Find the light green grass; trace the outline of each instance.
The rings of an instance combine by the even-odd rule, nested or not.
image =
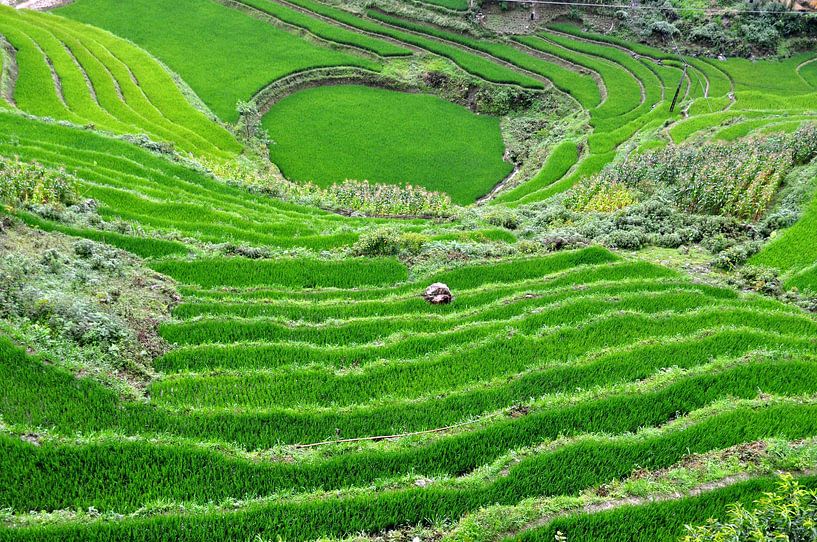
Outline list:
[[[98,29],[64,18],[28,11],[19,11],[3,7],[0,11],[0,29],[17,50],[19,73],[14,95],[16,103],[24,111],[122,134],[145,134],[155,141],[171,143],[180,150],[221,158],[234,156],[241,148],[229,132],[190,104],[169,73],[153,58],[130,43]],[[51,72],[52,68],[61,85],[59,93]]]
[[[310,43],[299,37],[210,0],[181,0],[170,2],[159,0],[131,0],[124,10],[119,0],[79,0],[59,10],[60,14],[101,27],[133,41],[155,55],[183,78],[213,111],[226,121],[237,120],[236,102],[250,98],[270,82],[295,72],[318,67],[350,65],[376,69],[377,64],[365,58],[332,50]]]
[[[724,62],[718,62],[717,66],[722,69],[735,80],[735,91],[750,90],[761,91],[771,94],[776,94],[784,96],[814,92],[815,88],[801,77],[797,76],[795,72],[798,65],[815,57],[815,53],[799,53],[784,60],[768,59],[769,60],[752,61],[741,58],[730,58]]]
[[[504,203],[516,201],[537,190],[547,187],[564,176],[579,159],[579,149],[574,141],[566,141],[561,143],[552,150],[541,170],[530,180],[492,200],[492,204]]]
[[[410,50],[380,39],[370,37],[344,28],[339,26],[333,25],[272,0],[239,0],[243,3],[269,14],[282,21],[309,31],[319,37],[327,40],[342,44],[350,45],[371,51],[382,56],[403,56],[412,54]]]
[[[462,107],[431,96],[410,94],[358,86],[312,88],[289,96],[274,106],[262,122],[275,143],[271,147],[271,157],[288,178],[298,181],[312,181],[322,186],[351,179],[383,183],[407,183],[450,194],[455,203],[467,204],[486,193],[510,171],[512,166],[502,160],[504,149],[496,117],[476,116]]]
[[[802,214],[794,225],[778,233],[763,250],[750,259],[748,263],[773,267],[789,274],[801,272],[799,276],[794,278],[792,285],[814,290],[814,281],[809,278],[813,273],[813,266],[817,259],[817,241],[814,237],[817,233],[817,198],[812,197],[811,201],[805,204]],[[817,170],[813,167],[806,170],[806,174],[814,176]],[[817,183],[817,176],[812,181],[812,186]]]

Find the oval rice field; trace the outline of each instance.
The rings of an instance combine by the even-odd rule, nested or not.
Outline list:
[[[262,122],[273,141],[270,150],[271,158],[288,178],[301,182],[311,181],[323,187],[350,179],[381,183],[410,184],[448,193],[455,203],[468,204],[486,193],[512,170],[512,166],[503,160],[504,147],[497,118],[474,115],[464,108],[434,97],[359,86],[335,86],[307,90],[291,95],[272,107]]]

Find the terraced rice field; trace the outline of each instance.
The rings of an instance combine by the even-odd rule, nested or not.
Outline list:
[[[550,85],[574,98],[589,113],[591,130],[585,151],[574,168],[553,179],[544,170],[534,184],[512,195],[503,195],[505,204],[516,205],[541,201],[570,188],[581,178],[598,172],[616,158],[616,152],[655,138],[679,143],[699,137],[731,140],[761,131],[793,131],[804,121],[814,120],[812,98],[817,89],[808,79],[808,52],[783,62],[756,62],[751,67],[737,59],[724,62],[685,58],[643,45],[629,43],[608,36],[584,33],[567,24],[552,24],[547,31],[502,42],[479,39],[374,10],[359,15],[313,0],[248,0],[241,3],[326,41],[378,54],[382,58],[411,54],[432,54],[449,60],[465,72],[487,81],[538,88]],[[137,17],[147,29],[136,37],[134,25],[102,3],[109,0],[84,0],[60,11],[68,15],[128,35],[179,71],[222,118],[235,119],[235,101],[247,98],[267,84],[295,71],[329,65],[310,56],[297,55],[310,65],[296,68],[279,57],[266,69],[251,68],[244,57],[263,60],[263,54],[248,55],[235,51],[243,60],[219,54],[231,67],[197,66],[197,74],[182,72],[182,59],[172,60],[168,36],[173,33],[156,26],[149,15],[151,0],[142,0],[129,17]],[[333,138],[308,138],[309,149],[334,158],[332,167],[308,171],[302,166],[309,129],[305,126],[298,144],[274,149],[275,158],[289,168],[294,178],[322,183],[350,178],[364,178],[412,181],[435,190],[441,189],[422,168],[404,165],[400,176],[382,159],[385,172],[376,172],[341,156]],[[259,74],[259,79],[241,95],[233,94],[218,106],[207,98],[211,91],[205,87],[218,81],[208,75],[213,70],[228,77],[235,68]],[[458,203],[476,199],[502,178],[499,165],[490,166],[492,181],[472,181],[481,188],[457,193],[463,182],[452,176],[446,189]],[[356,122],[348,143],[365,141],[380,129],[377,122]],[[265,43],[294,38],[267,25],[250,24],[244,16],[242,34],[278,32],[276,40],[264,39]],[[221,16],[226,7],[213,4],[206,10],[199,5],[199,25]],[[278,123],[274,113],[265,121],[275,140],[292,122]],[[377,69],[373,61],[352,53],[343,64]],[[751,76],[754,72],[777,82],[760,89]],[[398,98],[384,93],[377,106],[388,109]],[[496,151],[492,145],[484,147],[480,160],[489,162]],[[669,112],[670,103],[680,82],[679,103],[673,113]],[[224,82],[217,84],[220,90],[237,88]],[[417,149],[433,156],[433,145]],[[688,64],[687,76],[681,81],[683,62]],[[151,41],[147,33],[155,28],[157,40]],[[241,47],[235,41],[221,50]],[[470,132],[468,123],[463,123],[457,128]],[[270,67],[287,65],[283,72]],[[205,73],[207,82],[197,83]],[[308,94],[297,101],[308,102]]]
[[[145,134],[159,141],[167,141],[186,151],[222,157],[235,155],[241,148],[228,131],[189,104],[170,74],[154,59],[126,41],[94,28],[50,15],[19,11],[0,5],[0,30],[15,50],[19,72],[12,96],[15,105],[27,113],[72,122],[122,134]]]
[[[569,541],[678,540],[686,529],[774,487],[773,469],[793,471],[805,487],[817,487],[813,449],[790,461],[774,446],[813,446],[817,435],[817,318],[797,305],[744,291],[689,265],[694,274],[654,262],[656,257],[594,246],[549,252],[532,237],[538,224],[505,219],[535,216],[536,206],[627,156],[684,142],[729,141],[764,132],[791,131],[816,117],[817,67],[813,53],[755,63],[689,58],[562,24],[543,25],[529,35],[477,37],[377,9],[350,11],[315,0],[130,0],[76,0],[53,15],[0,7],[0,33],[14,48],[2,61],[20,67],[9,102],[0,113],[0,155],[70,174],[87,212],[73,222],[45,204],[0,206],[0,251],[12,222],[68,236],[74,256],[82,256],[86,238],[138,255],[147,283],[167,276],[174,298],[151,323],[162,350],[134,384],[125,365],[105,368],[131,395],[22,340],[32,336],[48,345],[60,344],[46,329],[59,308],[45,293],[34,301],[39,320],[24,326],[0,309],[0,541],[286,541],[406,539],[552,541],[566,532]],[[272,140],[268,156],[289,180],[327,186],[350,179],[413,184],[448,194],[459,207],[445,218],[373,218],[345,209],[333,213],[307,199],[284,199],[212,174],[207,168],[261,159],[259,139],[244,139],[235,106],[295,74],[350,67],[386,77],[438,63],[479,87],[554,93],[571,106],[579,131],[557,139],[531,177],[496,192],[487,211],[469,207],[515,168],[504,159],[509,134],[498,117],[476,114],[436,96],[345,83],[295,89],[257,119]],[[786,286],[817,291],[814,200],[790,229],[782,230],[750,262],[779,268]],[[454,17],[469,6],[459,0],[416,0],[437,17]],[[681,478],[702,464],[711,466],[701,490],[675,492]],[[451,304],[430,305],[421,293],[439,281],[455,293]],[[617,502],[604,493],[627,484],[643,494]],[[427,251],[390,250],[392,240],[421,243]],[[643,484],[645,473],[667,481],[660,491]],[[43,248],[42,265],[69,265]],[[71,290],[87,286],[88,276],[77,272]],[[709,463],[696,454],[721,454],[728,459]],[[154,143],[172,143],[179,156]],[[815,175],[813,164],[797,171]]]
[[[421,521],[437,510],[453,518],[491,503],[511,504],[528,497],[567,494],[628,474],[635,466],[661,469],[688,454],[770,436],[805,437],[817,431],[813,403],[785,399],[815,392],[815,320],[778,303],[694,283],[662,267],[625,261],[600,248],[545,257],[464,267],[423,279],[445,281],[460,293],[453,304],[435,308],[416,298],[417,283],[405,283],[405,270],[388,261],[294,269],[281,264],[286,273],[253,274],[253,283],[237,280],[235,267],[216,263],[156,262],[156,268],[190,284],[174,321],[163,326],[162,335],[184,346],[156,362],[163,375],[150,386],[151,404],[124,404],[103,387],[87,383],[66,394],[63,382],[73,377],[7,345],[3,347],[17,362],[3,365],[5,423],[49,426],[50,437],[37,447],[4,436],[5,462],[2,502],[19,510],[86,509],[127,514],[117,519],[18,528],[1,532],[7,540],[101,539],[107,536],[150,539],[160,532],[179,540],[243,539],[262,531],[301,541],[322,536],[341,537]],[[156,500],[201,505],[229,499],[247,503],[201,515],[189,512],[127,515]],[[703,414],[708,405],[730,396],[734,405],[722,412]],[[394,439],[371,438],[449,427],[456,429]],[[759,391],[781,397],[762,406],[749,402]],[[310,449],[300,445],[338,439],[365,439]],[[22,475],[44,460],[50,465],[35,476]],[[759,348],[776,352],[770,359],[751,355]],[[91,436],[77,441],[70,436],[80,429]],[[271,449],[260,462],[248,454]],[[112,440],[105,433],[132,437]]]
[[[210,0],[185,0],[169,3],[152,0],[135,0],[124,10],[116,0],[93,0],[74,3],[60,10],[60,14],[98,26],[128,39],[145,48],[179,74],[220,118],[229,121],[237,120],[236,102],[248,99],[270,82],[292,73],[310,68],[329,66],[359,66],[377,70],[377,62],[360,56],[337,51],[315,44]],[[190,51],[195,51],[201,61],[189,62]]]

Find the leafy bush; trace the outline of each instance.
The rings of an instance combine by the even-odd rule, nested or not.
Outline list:
[[[588,212],[610,212],[620,210],[636,202],[633,192],[622,183],[618,182],[604,183],[597,178],[588,183],[582,183],[572,194],[568,204],[578,210]]]
[[[671,23],[664,21],[657,21],[652,24],[651,29],[651,34],[659,35],[665,37],[671,37],[680,34],[680,30]]]
[[[36,163],[24,163],[19,158],[11,159],[0,157],[0,177],[3,181],[0,185],[0,201],[10,205],[21,204],[70,204],[76,201],[77,197],[74,179],[63,171],[46,168]]]
[[[498,208],[492,208],[483,215],[483,217],[489,224],[511,230],[517,229],[519,222],[518,216],[510,209],[496,207]]]
[[[356,256],[394,256],[405,252],[411,254],[419,253],[423,246],[428,242],[429,238],[421,234],[409,232],[403,233],[393,228],[381,228],[364,233],[351,249]]]
[[[748,265],[741,268],[736,275],[741,287],[747,287],[752,290],[758,292],[771,295],[780,295],[783,291],[782,285],[777,269],[762,266]]]
[[[796,164],[806,164],[817,157],[817,124],[811,123],[802,126],[792,135],[792,146],[794,154],[793,158]]]
[[[712,519],[705,525],[696,527],[688,527],[689,533],[682,542],[705,542],[794,541],[817,541],[817,491],[804,489],[788,474],[783,474],[778,484],[777,491],[766,493],[756,501],[754,509],[748,510],[738,502],[730,508],[727,519],[723,522]]]
[[[713,261],[713,266],[726,270],[732,270],[743,264],[753,255],[760,251],[761,245],[756,241],[732,246],[721,251]]]
[[[780,39],[780,34],[774,27],[763,21],[753,20],[749,23],[740,25],[740,33],[748,43],[751,43],[764,50],[771,51],[775,50]]]
[[[802,147],[799,159],[804,160],[811,155],[811,133],[807,131],[800,135],[807,144],[799,145],[796,138],[777,137],[729,143],[712,143],[704,145],[671,146],[665,149],[635,156],[609,167],[599,174],[580,183],[573,191],[573,204],[576,209],[599,210],[616,210],[633,202],[633,192],[648,195],[666,190],[677,207],[684,212],[727,216],[749,220],[757,220],[763,215],[774,198],[785,177],[795,163],[795,148]]]
[[[578,196],[569,192],[561,201],[557,198],[538,207],[524,208],[519,230],[521,239],[535,239],[549,250],[558,250],[583,246],[593,243],[600,243],[608,247],[632,250],[647,246],[678,248],[684,245],[699,244],[715,255],[728,251],[717,264],[730,269],[750,256],[757,250],[758,242],[766,238],[770,230],[766,227],[749,225],[731,217],[691,213],[679,210],[672,200],[671,194],[660,191],[613,213],[585,212],[573,208]]]
[[[641,248],[647,244],[647,237],[645,233],[639,230],[623,231],[619,230],[611,233],[605,240],[605,245],[615,248],[634,250]]]

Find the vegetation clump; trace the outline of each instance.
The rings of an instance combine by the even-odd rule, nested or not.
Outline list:
[[[724,216],[753,221],[763,216],[776,195],[785,177],[795,164],[795,151],[800,162],[807,161],[814,155],[813,150],[800,143],[801,138],[799,132],[792,137],[755,138],[732,143],[715,143],[674,146],[632,157],[607,168],[600,174],[580,183],[574,197],[574,208],[591,206],[590,210],[619,209],[636,200],[632,193],[642,194],[641,199],[663,191],[682,212]]]
[[[30,163],[22,161],[18,158],[7,158],[0,156],[0,201],[11,207],[19,205],[69,205],[75,203],[78,198],[75,179],[63,171],[46,168],[34,162]]]
[[[152,358],[164,352],[167,346],[157,333],[157,319],[164,317],[177,296],[167,280],[141,267],[135,258],[110,246],[85,239],[76,239],[56,233],[41,232],[9,220],[9,225],[0,235],[0,325],[0,331],[41,352],[58,363],[105,380],[112,374],[121,374],[127,380],[143,382],[149,373]]]
[[[750,509],[739,503],[734,504],[729,510],[727,517],[723,520],[710,519],[705,525],[689,528],[689,534],[683,538],[681,542],[743,542],[788,541],[813,542],[817,539],[817,490],[803,488],[790,474],[783,474],[775,491],[766,493],[754,502],[754,506]]]
[[[274,166],[260,167],[245,159],[226,162],[203,161],[213,174],[229,183],[260,194],[301,204],[312,205],[332,211],[370,216],[415,217],[449,217],[457,210],[447,194],[428,190],[422,187],[408,184],[382,184],[365,181],[348,180],[325,187],[310,183],[295,183],[284,178]]]
[[[812,179],[808,174],[809,168],[801,168],[817,156],[817,147],[814,143],[817,128],[812,123],[790,135],[748,139],[734,143],[670,146],[665,149],[632,156],[580,182],[570,191],[545,203],[520,209],[520,237],[537,240],[552,250],[580,247],[595,242],[614,248],[636,250],[649,246],[676,248],[700,245],[714,256],[712,265],[723,270],[734,270],[758,253],[767,239],[796,220]]]
[[[412,232],[401,232],[394,228],[380,228],[364,233],[352,248],[352,253],[357,256],[396,256],[402,254],[417,254],[430,239],[426,236]]]

